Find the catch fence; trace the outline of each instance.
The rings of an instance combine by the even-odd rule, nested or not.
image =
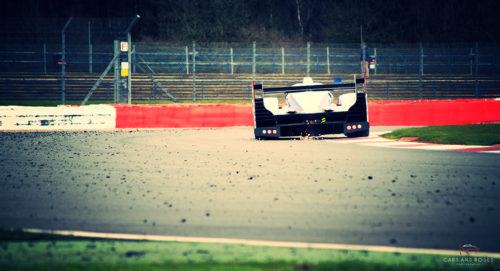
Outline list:
[[[320,44],[314,43],[292,44],[228,43],[205,43],[135,42],[127,44],[130,49],[127,53],[121,52],[118,43],[133,39],[130,29],[138,17],[121,19],[92,19],[80,18],[56,19],[32,19],[30,23],[9,18],[0,18],[0,100],[19,100],[35,98],[54,99],[58,96],[63,105],[66,98],[88,100],[109,100],[118,103],[134,100],[222,100],[231,98],[248,99],[250,80],[264,80],[285,85],[297,82],[302,76],[310,76],[322,82],[328,82],[340,77],[350,79],[355,74],[361,75],[363,67],[368,67],[370,78],[369,88],[374,99],[408,99],[487,98],[500,96],[500,81],[497,72],[499,68],[500,44],[471,43],[467,44],[367,44],[368,50],[361,50],[360,44]],[[128,61],[128,79],[119,71]],[[364,58],[368,65],[362,65]]]
[[[132,72],[139,72],[136,65],[147,64],[159,73],[177,73],[190,74],[194,67],[198,73],[252,74],[350,74],[361,73],[362,50],[358,44],[306,44],[301,47],[290,45],[281,47],[265,44],[230,44],[206,44],[172,45],[168,43],[154,43],[138,42],[133,45],[134,51],[132,55]],[[437,46],[414,44],[408,44],[407,47],[379,44],[370,45],[369,52],[365,57],[369,63],[370,74],[437,74],[450,75],[455,74],[472,75],[476,72],[480,75],[495,75],[500,69],[500,45],[482,45],[475,43],[468,46],[446,45]],[[0,44],[0,72],[59,72],[61,68],[61,44]],[[107,44],[80,44],[67,46],[65,53],[66,72],[102,72],[113,57],[113,43]]]

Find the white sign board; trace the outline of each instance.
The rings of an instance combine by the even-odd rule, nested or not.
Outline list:
[[[128,50],[128,42],[121,42],[120,45],[121,52],[127,52]]]

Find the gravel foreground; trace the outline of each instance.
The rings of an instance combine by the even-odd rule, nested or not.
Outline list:
[[[480,247],[481,251],[500,252],[500,188],[500,163],[498,155],[470,153],[388,149],[335,143],[336,136],[323,140],[297,140],[255,141],[250,127],[237,128],[139,131],[10,133],[0,133],[0,205],[0,228],[30,228],[125,233],[237,238],[264,240],[313,242],[453,249],[459,254],[459,245],[472,244]]]

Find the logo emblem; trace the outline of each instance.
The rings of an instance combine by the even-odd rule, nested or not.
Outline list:
[[[461,249],[460,254],[461,256],[463,251],[464,252],[468,255],[470,256],[470,252],[476,252],[476,253],[480,251],[480,248],[471,244],[466,244],[462,245],[459,245],[460,249]]]

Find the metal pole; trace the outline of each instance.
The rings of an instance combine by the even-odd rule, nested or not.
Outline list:
[[[93,49],[91,37],[91,23],[89,20],[88,25],[88,34],[89,52],[89,73],[92,73],[93,71],[93,59],[92,53]]]
[[[282,74],[285,74],[285,51],[283,47],[281,48],[282,62],[281,60],[282,64],[281,62],[282,70]]]
[[[329,47],[326,47],[327,63],[327,73],[330,74],[331,74],[330,65],[330,52]]]
[[[231,74],[234,74],[234,65],[233,52],[233,48],[230,48],[230,60],[231,70]]]
[[[132,70],[131,72],[132,62],[132,56],[131,52],[132,48],[131,35],[131,31],[127,32],[127,37],[128,49],[127,53],[128,65],[128,69],[129,69],[127,78],[128,98],[127,103],[130,104],[131,104],[132,86],[131,87],[132,81],[131,83],[131,78]]]
[[[119,65],[119,61],[115,61],[114,64],[114,104],[119,103],[120,96],[119,91],[120,93],[119,89],[120,83],[119,84],[120,76]],[[120,54],[119,42],[120,41],[116,40],[114,42],[114,56],[116,56]]]
[[[310,42],[307,42],[307,58],[306,73],[306,77],[309,77],[310,75]]]
[[[376,76],[377,72],[377,68],[378,64],[377,57],[377,48],[374,48],[374,58],[375,62],[374,67],[374,73]]]
[[[193,41],[192,44],[192,61],[193,65],[192,74],[192,102],[195,103],[196,101],[196,53],[197,55],[195,41]]]
[[[132,47],[132,56],[133,68],[132,72],[135,73],[136,73],[136,69],[137,63],[136,59],[137,59],[136,47],[135,43]]]
[[[185,48],[185,57],[186,61],[185,59],[186,70],[186,74],[189,74],[189,50],[187,45]]]
[[[46,56],[47,56],[47,52],[46,43],[44,43],[43,46],[43,72],[46,73],[47,71],[47,64],[46,66],[47,61]]]
[[[366,45],[363,41],[362,43],[362,66],[361,71],[364,76],[366,73]]]
[[[256,81],[255,80],[256,68],[256,43],[254,40],[253,44],[253,48],[252,61],[252,80]]]
[[[137,22],[140,17],[141,16],[137,14],[129,25],[125,32],[127,34],[127,38],[128,48],[127,52],[128,70],[129,68],[127,79],[127,83],[128,95],[127,100],[128,104],[131,104],[131,92],[132,88],[131,84],[131,63],[131,52],[132,48],[131,39],[131,32],[133,28]]]
[[[61,33],[62,43],[62,49],[61,68],[61,99],[62,105],[65,105],[65,69],[66,63],[65,52],[66,48],[65,39],[65,33],[71,22],[73,17],[70,17],[67,21],[63,28]]]

